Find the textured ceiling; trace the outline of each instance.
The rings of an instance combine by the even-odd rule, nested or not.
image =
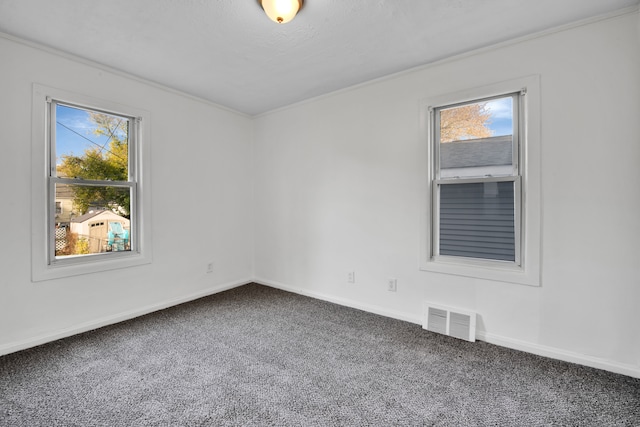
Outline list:
[[[256,0],[119,0],[99,1],[77,0],[0,0],[0,31],[62,50],[211,101],[250,115],[254,115],[306,99],[484,46],[638,4],[640,0],[305,0],[303,9],[293,21],[284,25],[275,24],[266,17]]]

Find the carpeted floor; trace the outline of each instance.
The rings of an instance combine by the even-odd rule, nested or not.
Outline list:
[[[16,426],[376,426],[640,426],[640,380],[501,348],[482,342],[470,343],[426,332],[420,326],[257,285],[251,284],[152,314],[0,358],[0,426]]]

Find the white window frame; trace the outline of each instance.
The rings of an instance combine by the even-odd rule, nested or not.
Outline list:
[[[38,84],[33,84],[32,105],[32,209],[31,215],[32,229],[32,281],[38,281],[54,279],[146,264],[151,262],[152,254],[150,235],[150,169],[148,163],[150,158],[148,138],[149,113],[143,110],[96,98]],[[51,149],[55,135],[55,125],[51,124],[55,116],[55,104],[60,104],[94,111],[110,113],[130,118],[136,123],[132,128],[129,146],[130,178],[125,182],[108,184],[131,189],[132,198],[131,202],[132,244],[131,251],[105,253],[66,257],[55,257],[54,235],[55,231],[55,182],[71,183],[77,181],[82,184],[97,185],[101,183],[55,177],[55,152]]]
[[[430,98],[423,100],[420,109],[423,137],[427,145],[426,178],[423,188],[424,199],[421,224],[420,270],[504,282],[536,286],[540,286],[540,241],[541,223],[540,170],[540,76],[530,76],[486,86]],[[513,176],[496,179],[515,181],[515,196],[517,200],[515,208],[516,232],[516,262],[510,262],[449,256],[441,256],[437,253],[438,229],[438,200],[436,193],[438,182],[437,167],[438,158],[435,123],[433,119],[434,108],[459,104],[518,93],[524,94],[519,97],[518,114],[518,146],[513,148],[519,170]],[[464,179],[465,182],[479,182],[483,180]]]

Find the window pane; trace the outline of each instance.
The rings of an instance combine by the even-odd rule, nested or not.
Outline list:
[[[60,202],[62,206],[72,207],[61,215],[56,215],[55,232],[55,253],[56,257],[91,254],[116,251],[129,251],[131,247],[131,227],[130,218],[131,208],[130,204],[131,192],[130,187],[98,186],[55,184],[56,203]]]
[[[513,98],[509,96],[500,98],[453,107],[440,110],[439,161],[441,178],[498,176],[513,175]]]
[[[128,166],[129,119],[123,117],[80,109],[56,104],[56,135],[55,146],[57,175],[60,177],[99,180],[127,181],[129,177]]]
[[[445,255],[511,261],[515,261],[514,182],[488,182],[482,183],[440,185],[440,241],[439,254]]]

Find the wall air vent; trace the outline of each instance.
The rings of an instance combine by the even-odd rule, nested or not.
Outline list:
[[[476,324],[476,313],[459,309],[427,303],[425,306],[425,310],[423,322],[423,329],[472,342],[475,342]]]

